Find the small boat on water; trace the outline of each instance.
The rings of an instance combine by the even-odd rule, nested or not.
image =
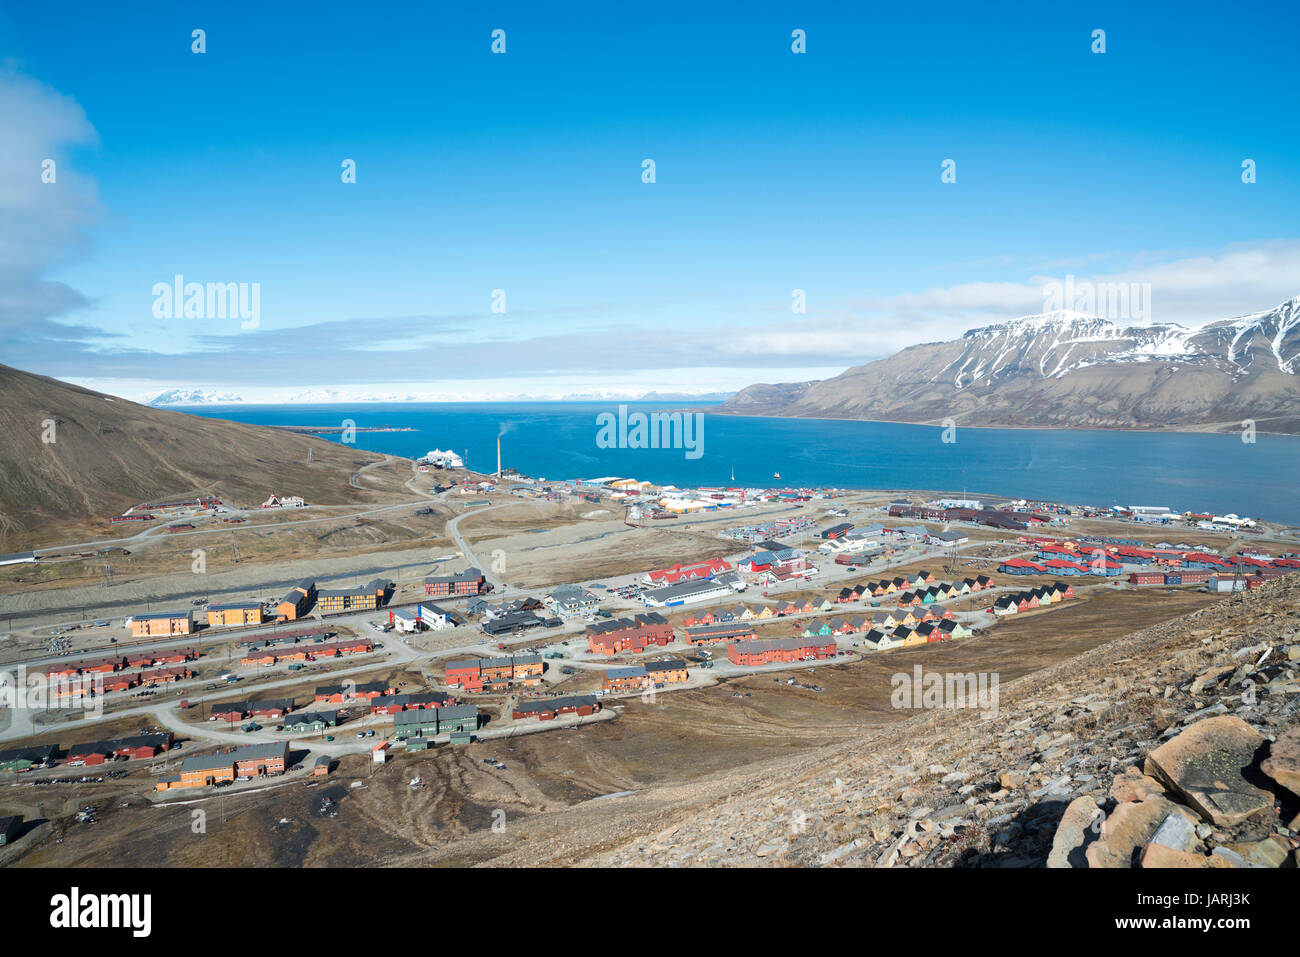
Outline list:
[[[780,480],[781,476],[779,472],[775,472],[773,477],[777,480]]]

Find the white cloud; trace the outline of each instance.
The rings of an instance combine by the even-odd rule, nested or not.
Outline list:
[[[6,69],[0,69],[0,182],[0,325],[23,326],[62,315],[86,302],[85,297],[67,285],[44,278],[50,270],[83,256],[88,244],[86,229],[99,214],[93,183],[78,175],[66,159],[70,148],[96,143],[96,135],[81,108],[71,99],[30,78]],[[43,163],[54,161],[54,183],[42,182]]]
[[[886,356],[912,344],[953,339],[973,328],[1044,311],[1046,285],[1065,281],[1066,272],[1033,275],[1021,282],[972,282],[885,297],[860,298],[838,304],[834,311],[783,322],[772,328],[748,329],[720,340],[720,348],[733,355],[845,356],[852,355]],[[1129,257],[1136,265],[1108,273],[1073,272],[1077,286],[1083,283],[1150,283],[1151,292],[1150,322],[1172,322],[1191,326],[1265,310],[1300,294],[1300,240],[1278,241],[1232,246],[1214,253],[1158,260],[1148,252]]]

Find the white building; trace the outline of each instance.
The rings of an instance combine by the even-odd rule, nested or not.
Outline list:
[[[430,451],[417,461],[439,468],[459,469],[464,467],[463,458],[451,450],[445,451],[436,449]]]
[[[689,582],[643,592],[641,598],[646,605],[661,607],[670,607],[691,604],[716,598],[724,598],[734,593],[729,585],[712,580]]]
[[[421,623],[431,630],[441,630],[454,627],[455,623],[447,612],[435,605],[426,603],[417,604],[416,612]]]
[[[1210,576],[1208,583],[1208,587],[1211,592],[1222,593],[1245,590],[1246,585],[1244,578],[1237,578],[1233,576]]]

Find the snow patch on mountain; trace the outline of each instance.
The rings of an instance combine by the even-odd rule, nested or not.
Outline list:
[[[159,393],[150,399],[147,404],[154,407],[212,405],[240,404],[244,401],[242,397],[233,393],[196,389],[170,389]]]

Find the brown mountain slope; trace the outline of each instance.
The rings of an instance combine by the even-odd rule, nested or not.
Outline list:
[[[1300,580],[1281,580],[1107,643],[1061,663],[1001,685],[998,716],[984,721],[979,710],[930,710],[852,741],[610,800],[587,801],[539,820],[524,839],[493,847],[493,865],[700,866],[887,866],[1042,867],[1046,862],[1063,815],[1071,801],[1090,798],[1107,817],[1132,813],[1130,791],[1151,752],[1182,730],[1217,715],[1236,715],[1270,742],[1300,727]],[[1207,844],[1239,849],[1277,836],[1279,827],[1300,812],[1300,796],[1261,778],[1268,804],[1239,824],[1217,828]]]
[[[375,493],[350,486],[350,478],[359,465],[382,457],[324,440],[273,429],[152,408],[52,379],[0,365],[0,552],[50,541],[54,529],[116,514],[134,504],[153,499],[211,493],[245,504],[261,502],[269,493],[297,494],[317,504],[362,504],[376,500]]]
[[[838,376],[818,382],[750,386],[713,411],[732,414],[867,419],[938,424],[947,419],[973,426],[1212,430],[1237,429],[1249,418],[1262,431],[1300,433],[1300,296],[1265,312],[1190,329],[1175,325],[1126,326],[1071,312],[1025,317],[969,331],[957,340],[914,345],[886,358],[851,368]]]

